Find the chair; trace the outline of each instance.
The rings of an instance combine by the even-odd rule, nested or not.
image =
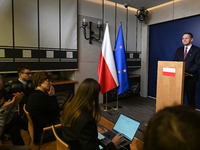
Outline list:
[[[24,104],[23,108],[26,115],[28,119],[28,130],[30,137],[29,143],[28,145],[29,147],[32,142],[33,145],[37,145],[38,147],[38,145],[34,143],[34,126],[30,115],[28,111],[27,113],[26,107],[25,109],[26,104]],[[40,150],[40,146],[41,148],[43,138],[45,131],[50,130],[53,128],[50,126],[48,127],[43,128],[43,131],[41,139],[38,150]]]
[[[17,114],[22,117],[20,118],[24,118],[25,116],[25,114],[23,110],[23,104],[20,105],[19,103],[18,106],[16,110],[14,111],[19,113]]]
[[[56,132],[55,126],[56,127],[61,127],[61,124],[57,125],[52,125],[52,129],[54,134],[56,138],[56,149],[59,150],[70,150],[69,146],[63,141],[62,141]]]

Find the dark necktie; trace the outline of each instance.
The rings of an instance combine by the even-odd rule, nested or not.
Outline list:
[[[187,53],[187,46],[185,49],[184,56],[184,60],[185,60]]]

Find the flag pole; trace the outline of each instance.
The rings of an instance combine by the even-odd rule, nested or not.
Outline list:
[[[122,106],[119,106],[118,103],[118,92],[117,95],[117,105],[113,106],[112,109],[117,110],[123,109],[122,108]]]
[[[120,25],[116,42],[115,47],[114,55],[116,67],[119,82],[119,86],[117,88],[117,105],[112,107],[114,108],[112,109],[117,110],[122,109],[122,107],[118,105],[118,95],[119,95],[129,89],[130,89],[129,82],[128,74],[128,70],[126,60],[125,49],[124,44],[123,33],[122,26],[122,22],[120,22]]]
[[[112,109],[112,108],[107,106],[107,91],[106,93],[106,106],[102,106],[104,107],[100,108],[104,111],[108,111]]]

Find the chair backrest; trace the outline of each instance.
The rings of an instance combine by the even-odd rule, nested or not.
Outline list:
[[[32,120],[30,116],[29,112],[27,112],[26,107],[25,109],[26,104],[24,104],[23,108],[26,115],[28,119],[28,129],[30,136],[32,144],[34,144],[34,128]]]
[[[63,141],[62,141],[58,135],[57,135],[54,125],[52,125],[52,129],[54,134],[56,138],[56,144],[57,150],[70,150],[69,146]]]

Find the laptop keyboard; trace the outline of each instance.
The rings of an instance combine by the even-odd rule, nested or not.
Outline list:
[[[111,141],[116,135],[117,134],[111,131],[108,131],[106,134],[106,135]]]
[[[108,131],[106,136],[111,140],[116,136],[116,133],[112,132],[113,131]],[[119,144],[122,145],[126,143],[126,140],[121,143]]]
[[[119,144],[122,145],[124,144],[128,142],[126,140],[121,143]]]

